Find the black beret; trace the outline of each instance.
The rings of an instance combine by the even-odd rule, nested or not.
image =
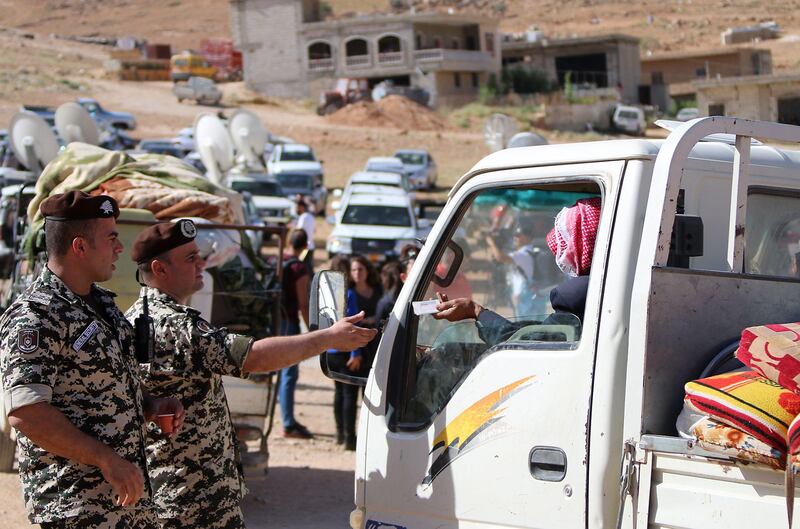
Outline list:
[[[184,219],[176,222],[162,222],[149,227],[142,231],[134,241],[131,252],[131,259],[139,264],[143,263],[172,249],[190,242],[195,239],[197,232],[195,224],[190,220]]]
[[[44,200],[40,206],[40,212],[46,219],[59,221],[78,220],[87,220],[91,219],[117,217],[119,216],[119,207],[114,198],[106,195],[91,196],[85,192],[74,190],[65,193],[53,195]]]

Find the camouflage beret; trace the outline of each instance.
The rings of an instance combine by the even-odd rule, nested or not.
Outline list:
[[[91,196],[85,192],[74,190],[65,193],[53,195],[44,200],[40,206],[40,212],[46,219],[59,221],[80,220],[87,220],[91,219],[117,217],[119,216],[119,207],[114,198],[106,195]]]
[[[139,264],[143,263],[172,249],[190,242],[195,239],[197,232],[195,224],[190,220],[184,219],[176,222],[162,222],[149,227],[142,231],[134,241],[131,252],[131,259]]]

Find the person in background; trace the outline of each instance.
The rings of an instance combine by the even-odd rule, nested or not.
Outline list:
[[[387,262],[381,269],[380,274],[383,292],[383,295],[377,304],[376,313],[376,320],[379,326],[388,318],[393,309],[403,285],[401,277],[404,273],[404,268],[398,261]]]
[[[314,242],[315,222],[313,214],[309,211],[309,207],[305,200],[300,194],[295,197],[295,208],[298,216],[294,224],[294,229],[301,229],[307,234],[307,248],[298,258],[306,264],[310,275],[313,275],[314,269],[313,257],[315,246]]]
[[[310,275],[307,265],[301,261],[301,257],[307,249],[308,240],[306,233],[303,229],[293,229],[289,236],[289,240],[283,260],[282,295],[283,317],[281,321],[281,336],[287,336],[300,335],[300,317],[301,315],[307,328],[309,323],[309,293]],[[314,437],[309,430],[294,418],[294,395],[299,373],[298,363],[281,369],[280,381],[278,391],[278,399],[280,404],[284,438],[310,439]]]
[[[377,304],[382,294],[377,274],[371,263],[364,256],[356,255],[351,257],[348,279],[347,302],[346,315],[364,312],[365,317],[360,324],[366,327],[375,327]],[[334,394],[334,412],[337,429],[336,444],[344,444],[346,450],[355,450],[356,446],[355,426],[358,395],[358,386],[336,382]],[[335,352],[328,355],[328,362],[331,370],[363,376],[368,372],[374,352],[377,347],[378,340],[372,340],[367,346],[348,353]]]

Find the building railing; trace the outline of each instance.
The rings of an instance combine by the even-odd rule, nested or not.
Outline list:
[[[414,59],[419,62],[466,61],[471,62],[478,61],[487,61],[491,59],[490,55],[486,51],[466,50],[461,50],[437,48],[429,49],[414,50],[413,55]]]
[[[405,55],[403,51],[397,52],[384,52],[378,54],[378,64],[402,64],[405,60]]]
[[[372,60],[371,55],[367,54],[368,55],[356,55],[346,56],[345,61],[345,65],[350,68],[364,68],[372,66]]]
[[[330,71],[335,69],[335,66],[333,58],[324,58],[320,59],[309,59],[309,70],[314,71]]]

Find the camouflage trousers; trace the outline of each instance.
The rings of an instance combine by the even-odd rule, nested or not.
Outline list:
[[[42,522],[39,526],[43,529],[153,529],[159,529],[158,521],[153,511],[146,509],[129,510],[125,509],[120,509],[104,513],[85,514],[50,522]]]
[[[193,529],[197,528],[210,529],[244,529],[245,525],[241,509],[238,502],[234,505],[224,501],[225,505],[219,506],[215,506],[209,505],[208,508],[200,510],[196,515],[176,518],[164,519],[158,519],[161,524],[161,529]]]

